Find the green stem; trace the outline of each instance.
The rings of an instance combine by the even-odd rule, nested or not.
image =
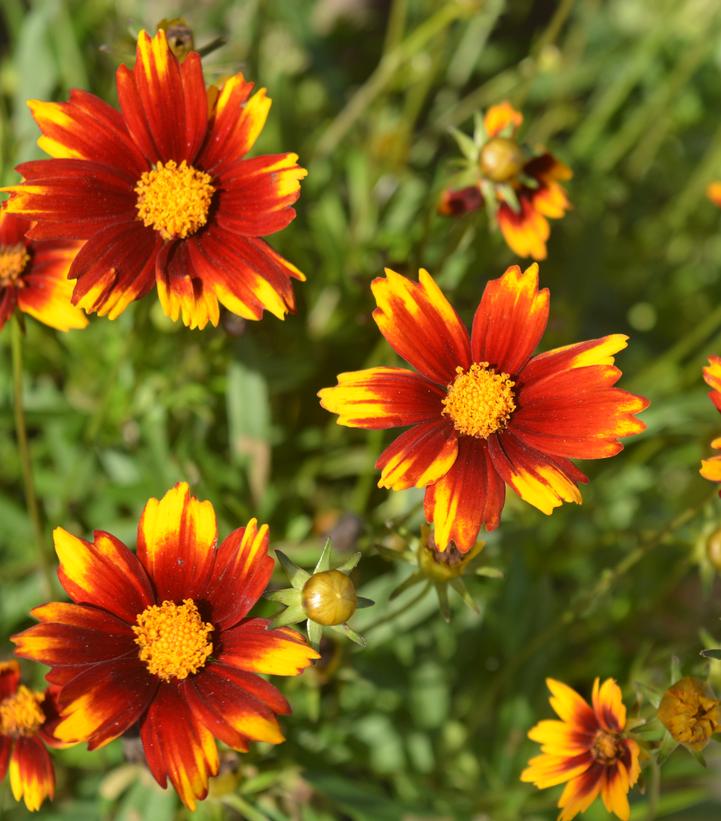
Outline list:
[[[415,596],[401,606],[393,610],[388,610],[378,619],[362,629],[363,635],[365,636],[372,631],[393,621],[407,612],[425,597],[426,593],[431,589],[431,582],[427,582]]]
[[[23,358],[22,354],[23,332],[20,318],[16,315],[12,323],[11,334],[14,412],[18,449],[20,457],[27,512],[33,527],[40,566],[45,582],[46,592],[49,596],[52,591],[52,580],[45,548],[45,536],[34,486],[32,467],[23,403]]]

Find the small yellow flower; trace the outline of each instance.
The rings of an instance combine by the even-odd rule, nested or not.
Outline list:
[[[674,739],[695,752],[699,752],[707,746],[713,734],[721,731],[721,703],[714,695],[707,683],[697,677],[685,676],[667,689],[663,696],[658,709],[658,717]]]

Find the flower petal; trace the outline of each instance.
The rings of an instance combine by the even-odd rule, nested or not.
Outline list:
[[[615,363],[615,354],[626,348],[628,337],[622,334],[613,334],[604,337],[556,348],[533,357],[519,375],[518,382],[523,387],[564,371],[595,365],[609,366]]]
[[[385,429],[441,419],[442,403],[445,391],[436,384],[417,373],[399,368],[379,367],[339,374],[337,386],[322,389],[318,394],[321,400],[321,406],[330,412],[338,414],[338,425],[371,429]]]
[[[443,191],[439,200],[437,207],[437,211],[444,216],[461,216],[478,210],[483,204],[483,197],[477,184],[459,189],[448,189]]]
[[[619,733],[625,728],[626,720],[626,708],[622,700],[622,694],[619,686],[613,678],[606,679],[599,688],[599,681],[597,677],[594,682],[592,697],[593,708],[599,725],[604,729],[612,733]]]
[[[512,126],[514,132],[523,123],[523,115],[518,110],[517,112],[507,100],[489,107],[484,116],[484,128],[489,137],[495,136],[501,131],[508,126]]]
[[[713,456],[708,459],[701,461],[701,467],[699,471],[700,475],[711,481],[721,482],[721,456]]]
[[[184,160],[192,165],[206,135],[208,104],[199,53],[190,52],[181,65],[168,47],[165,31],[159,28],[152,38],[144,31],[140,32],[137,42],[136,62],[133,71],[122,65],[116,75],[119,101],[129,132],[149,162],[174,160],[179,163]]]
[[[72,89],[68,103],[60,103],[29,100],[28,105],[42,133],[37,145],[53,158],[82,159],[100,162],[112,161],[113,166],[121,169],[130,179],[137,178],[147,169],[147,162],[130,137],[122,117],[119,112],[99,98],[85,91]]]
[[[36,736],[28,737],[20,737],[15,739],[12,750],[9,767],[9,778],[12,794],[16,801],[24,800],[27,809],[32,812],[39,810],[45,799],[54,797],[55,785],[54,769],[50,755],[40,739]]]
[[[160,500],[152,498],[147,502],[138,526],[137,547],[138,557],[150,576],[159,602],[166,600],[179,602],[186,598],[196,598],[206,591],[215,559],[215,546],[217,538],[216,516],[212,505],[209,501],[200,501],[190,494],[188,483],[180,482],[168,491]]]
[[[592,756],[587,750],[583,752],[572,756],[565,756],[542,754],[530,759],[528,767],[521,772],[520,781],[532,783],[539,789],[545,789],[568,781],[585,772],[591,765],[593,761]]]
[[[0,780],[4,779],[7,770],[13,745],[13,740],[9,737],[0,735]]]
[[[218,661],[231,667],[255,673],[279,675],[297,675],[320,655],[296,632],[288,628],[269,629],[269,622],[264,619],[251,619],[240,624],[222,634],[220,651],[218,655]]]
[[[198,161],[202,168],[219,176],[225,173],[240,159],[250,151],[263,128],[271,105],[265,89],[260,89],[252,98],[248,99],[254,83],[246,82],[242,74],[238,73],[225,81],[220,89],[210,115],[209,134]]]
[[[579,728],[574,724],[556,720],[544,720],[539,722],[529,731],[528,736],[531,740],[540,743],[542,752],[557,756],[564,756],[575,755],[584,750],[589,750],[593,741],[593,733]]]
[[[62,687],[59,696],[61,719],[54,729],[55,737],[64,742],[87,741],[90,750],[104,746],[121,735],[140,719],[155,695],[159,684],[159,679],[149,674],[137,655],[132,658],[116,659],[86,667]]]
[[[164,313],[175,322],[182,317],[183,324],[192,329],[204,329],[209,322],[214,326],[218,325],[220,314],[218,300],[212,286],[204,281],[196,272],[189,253],[189,243],[181,241],[164,244],[156,258],[155,272],[158,295]]]
[[[562,457],[552,457],[532,448],[525,444],[509,430],[489,438],[489,452],[495,469],[505,482],[512,487],[519,497],[548,515],[564,502],[582,503],[582,498],[576,483],[587,481],[587,477],[570,462]]]
[[[444,386],[453,381],[458,366],[466,370],[470,364],[470,349],[467,330],[453,308],[428,272],[421,268],[417,283],[389,269],[385,269],[386,278],[375,278],[371,286],[378,307],[373,312],[373,316],[382,334],[398,354],[425,376]]]
[[[128,623],[134,623],[136,616],[154,601],[153,592],[146,574],[138,559],[124,544],[108,533],[96,531],[92,543],[74,536],[62,528],[56,528],[53,533],[55,548],[60,564],[57,577],[75,603],[94,605],[108,611]]]
[[[263,156],[239,161],[219,179],[216,218],[218,225],[241,235],[257,237],[269,235],[287,226],[295,218],[295,210],[290,207],[300,196],[300,182],[307,174],[306,170],[297,165],[298,156],[292,153]]]
[[[532,264],[523,273],[518,266],[510,266],[501,277],[488,282],[473,320],[471,350],[473,362],[488,362],[490,366],[514,376],[522,369],[537,346],[546,328],[549,310],[549,289],[538,290],[538,265]]]
[[[27,246],[29,244],[25,235],[33,223],[29,220],[11,213],[4,207],[0,212],[0,246],[12,246],[20,244]]]
[[[551,706],[561,720],[583,732],[595,733],[598,729],[598,723],[593,711],[587,702],[573,689],[564,683],[547,677],[546,684],[551,693],[550,702]]]
[[[594,762],[585,772],[568,782],[559,800],[558,805],[562,810],[557,821],[570,821],[578,814],[585,811],[591,805],[598,795],[602,785],[604,776],[604,766]]]
[[[627,770],[621,762],[616,762],[615,766],[605,768],[604,778],[601,787],[601,795],[603,803],[609,813],[613,813],[622,821],[627,821],[630,817],[630,808],[628,798],[628,793],[630,789]]]
[[[703,377],[706,382],[712,389],[708,394],[717,409],[721,412],[721,357],[713,355],[709,356],[709,365],[703,368]]]
[[[375,464],[382,472],[377,486],[397,490],[401,490],[413,487],[424,487],[440,479],[452,468],[458,454],[458,436],[451,422],[442,422],[438,420],[415,425],[396,438],[382,453]]]
[[[706,192],[707,197],[717,206],[721,206],[721,182],[715,181],[710,183],[707,187]]]
[[[47,325],[61,331],[85,328],[89,322],[81,309],[71,303],[73,284],[67,277],[68,270],[78,250],[78,246],[74,244],[53,242],[35,243],[30,269],[22,274],[23,287],[18,289],[17,296],[18,307],[24,312]]]
[[[424,507],[426,520],[434,523],[434,539],[439,550],[444,551],[452,541],[461,553],[467,553],[474,545],[481,527],[491,530],[498,526],[505,498],[505,489],[502,481],[489,459],[487,441],[468,437],[459,437],[458,454],[452,468],[440,479],[426,488]]]
[[[527,194],[528,189],[522,189],[518,196],[520,210],[516,212],[508,205],[504,203],[499,206],[496,217],[500,229],[507,244],[518,256],[526,258],[530,257],[537,261],[544,260],[547,256],[546,243],[550,235],[550,227],[548,221],[539,211],[534,208],[533,199]]]
[[[210,604],[213,624],[221,631],[237,624],[244,618],[264,592],[273,573],[274,563],[268,552],[268,527],[265,523],[259,527],[256,519],[251,519],[246,527],[237,528],[223,541],[217,551],[213,575],[205,598]]]
[[[122,657],[131,654],[138,656],[131,626],[110,613],[92,606],[54,602],[32,609],[32,615],[41,622],[12,637],[18,655],[35,660],[52,667],[77,667]],[[119,603],[120,608],[124,607],[123,603]]]
[[[20,683],[20,670],[18,662],[14,660],[4,662],[0,662],[0,702],[1,702],[16,692]]]
[[[157,695],[141,721],[140,733],[147,762],[152,774],[161,786],[165,788],[168,777],[185,805],[192,811],[196,806],[196,799],[203,799],[207,794],[209,777],[217,774],[219,767],[218,751],[213,736],[189,707],[176,684],[160,684]]]

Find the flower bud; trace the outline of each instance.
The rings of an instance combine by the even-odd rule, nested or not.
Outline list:
[[[710,741],[711,735],[721,730],[721,707],[710,688],[704,681],[696,677],[686,676],[675,683],[664,693],[658,711],[658,717],[675,740],[694,751],[698,752],[704,749]]]
[[[517,176],[523,168],[524,162],[524,153],[514,140],[502,137],[493,137],[481,149],[479,160],[481,171],[485,177],[494,182],[499,183],[507,182]]]
[[[358,601],[354,585],[349,576],[338,570],[330,570],[313,574],[303,586],[302,595],[302,605],[305,612],[310,619],[320,625],[329,626],[343,624],[352,616],[356,609]]]
[[[706,554],[709,562],[717,572],[721,572],[721,528],[718,528],[708,535],[705,542]]]

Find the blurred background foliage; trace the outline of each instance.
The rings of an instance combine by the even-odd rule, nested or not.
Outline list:
[[[184,478],[217,507],[222,535],[254,515],[271,523],[272,544],[312,568],[327,534],[340,554],[359,548],[365,554],[355,576],[361,592],[377,602],[351,622],[368,637],[368,649],[326,641],[322,666],[284,687],[295,711],[284,723],[288,743],[227,756],[223,774],[195,815],[202,819],[554,819],[558,790],[539,792],[517,780],[535,746],[524,737],[535,720],[550,716],[543,679],[551,674],[589,693],[594,676],[616,676],[633,705],[638,681],[665,687],[674,654],[685,673],[706,673],[697,652],[721,639],[719,588],[707,538],[721,523],[718,498],[697,472],[721,421],[706,396],[700,372],[708,353],[721,353],[721,214],[704,196],[705,185],[721,173],[721,7],[716,0],[181,0],[4,0],[0,9],[0,165],[4,182],[14,181],[16,162],[40,156],[26,98],[65,100],[71,87],[86,88],[115,103],[114,68],[134,59],[134,34],[166,17],[185,16],[200,46],[223,34],[228,43],[204,60],[209,81],[241,70],[272,96],[274,106],[256,152],[297,151],[308,170],[296,221],[271,242],[307,274],[294,317],[248,324],[226,313],[219,328],[196,333],[168,322],[151,296],[112,322],[94,317],[88,330],[61,335],[28,321],[26,395],[36,479],[48,533],[57,524],[81,535],[102,527],[131,544],[143,502]],[[486,281],[517,261],[480,213],[455,221],[435,215],[435,205],[457,151],[448,127],[470,131],[474,112],[504,98],[523,109],[528,142],[547,145],[575,171],[568,190],[575,209],[554,227],[540,281],[552,290],[552,316],[544,348],[620,331],[631,334],[630,348],[620,356],[624,386],[649,396],[648,431],[613,460],[589,465],[583,507],[565,506],[549,518],[509,496],[502,527],[488,537],[483,559],[505,577],[469,579],[478,615],[451,593],[452,623],[442,620],[434,593],[408,592],[389,603],[389,594],[414,568],[393,559],[419,538],[421,492],[379,492],[373,465],[387,435],[340,428],[319,406],[314,394],[343,371],[396,361],[372,323],[370,281],[387,265],[407,274],[427,266],[469,321]],[[80,747],[57,754],[58,798],[39,813],[45,819],[169,819],[187,816],[172,792],[161,792],[120,742],[92,755]],[[48,598],[24,507],[12,419],[8,330],[0,338],[0,638],[3,656],[10,655],[9,635],[28,623],[27,609]],[[651,783],[633,802],[633,820],[719,818],[721,755],[709,754],[707,771],[679,750],[663,769],[660,796]],[[1,785],[0,814],[12,820],[24,815]],[[721,665],[712,663],[712,681],[721,688]],[[597,806],[586,818],[606,817]]]

